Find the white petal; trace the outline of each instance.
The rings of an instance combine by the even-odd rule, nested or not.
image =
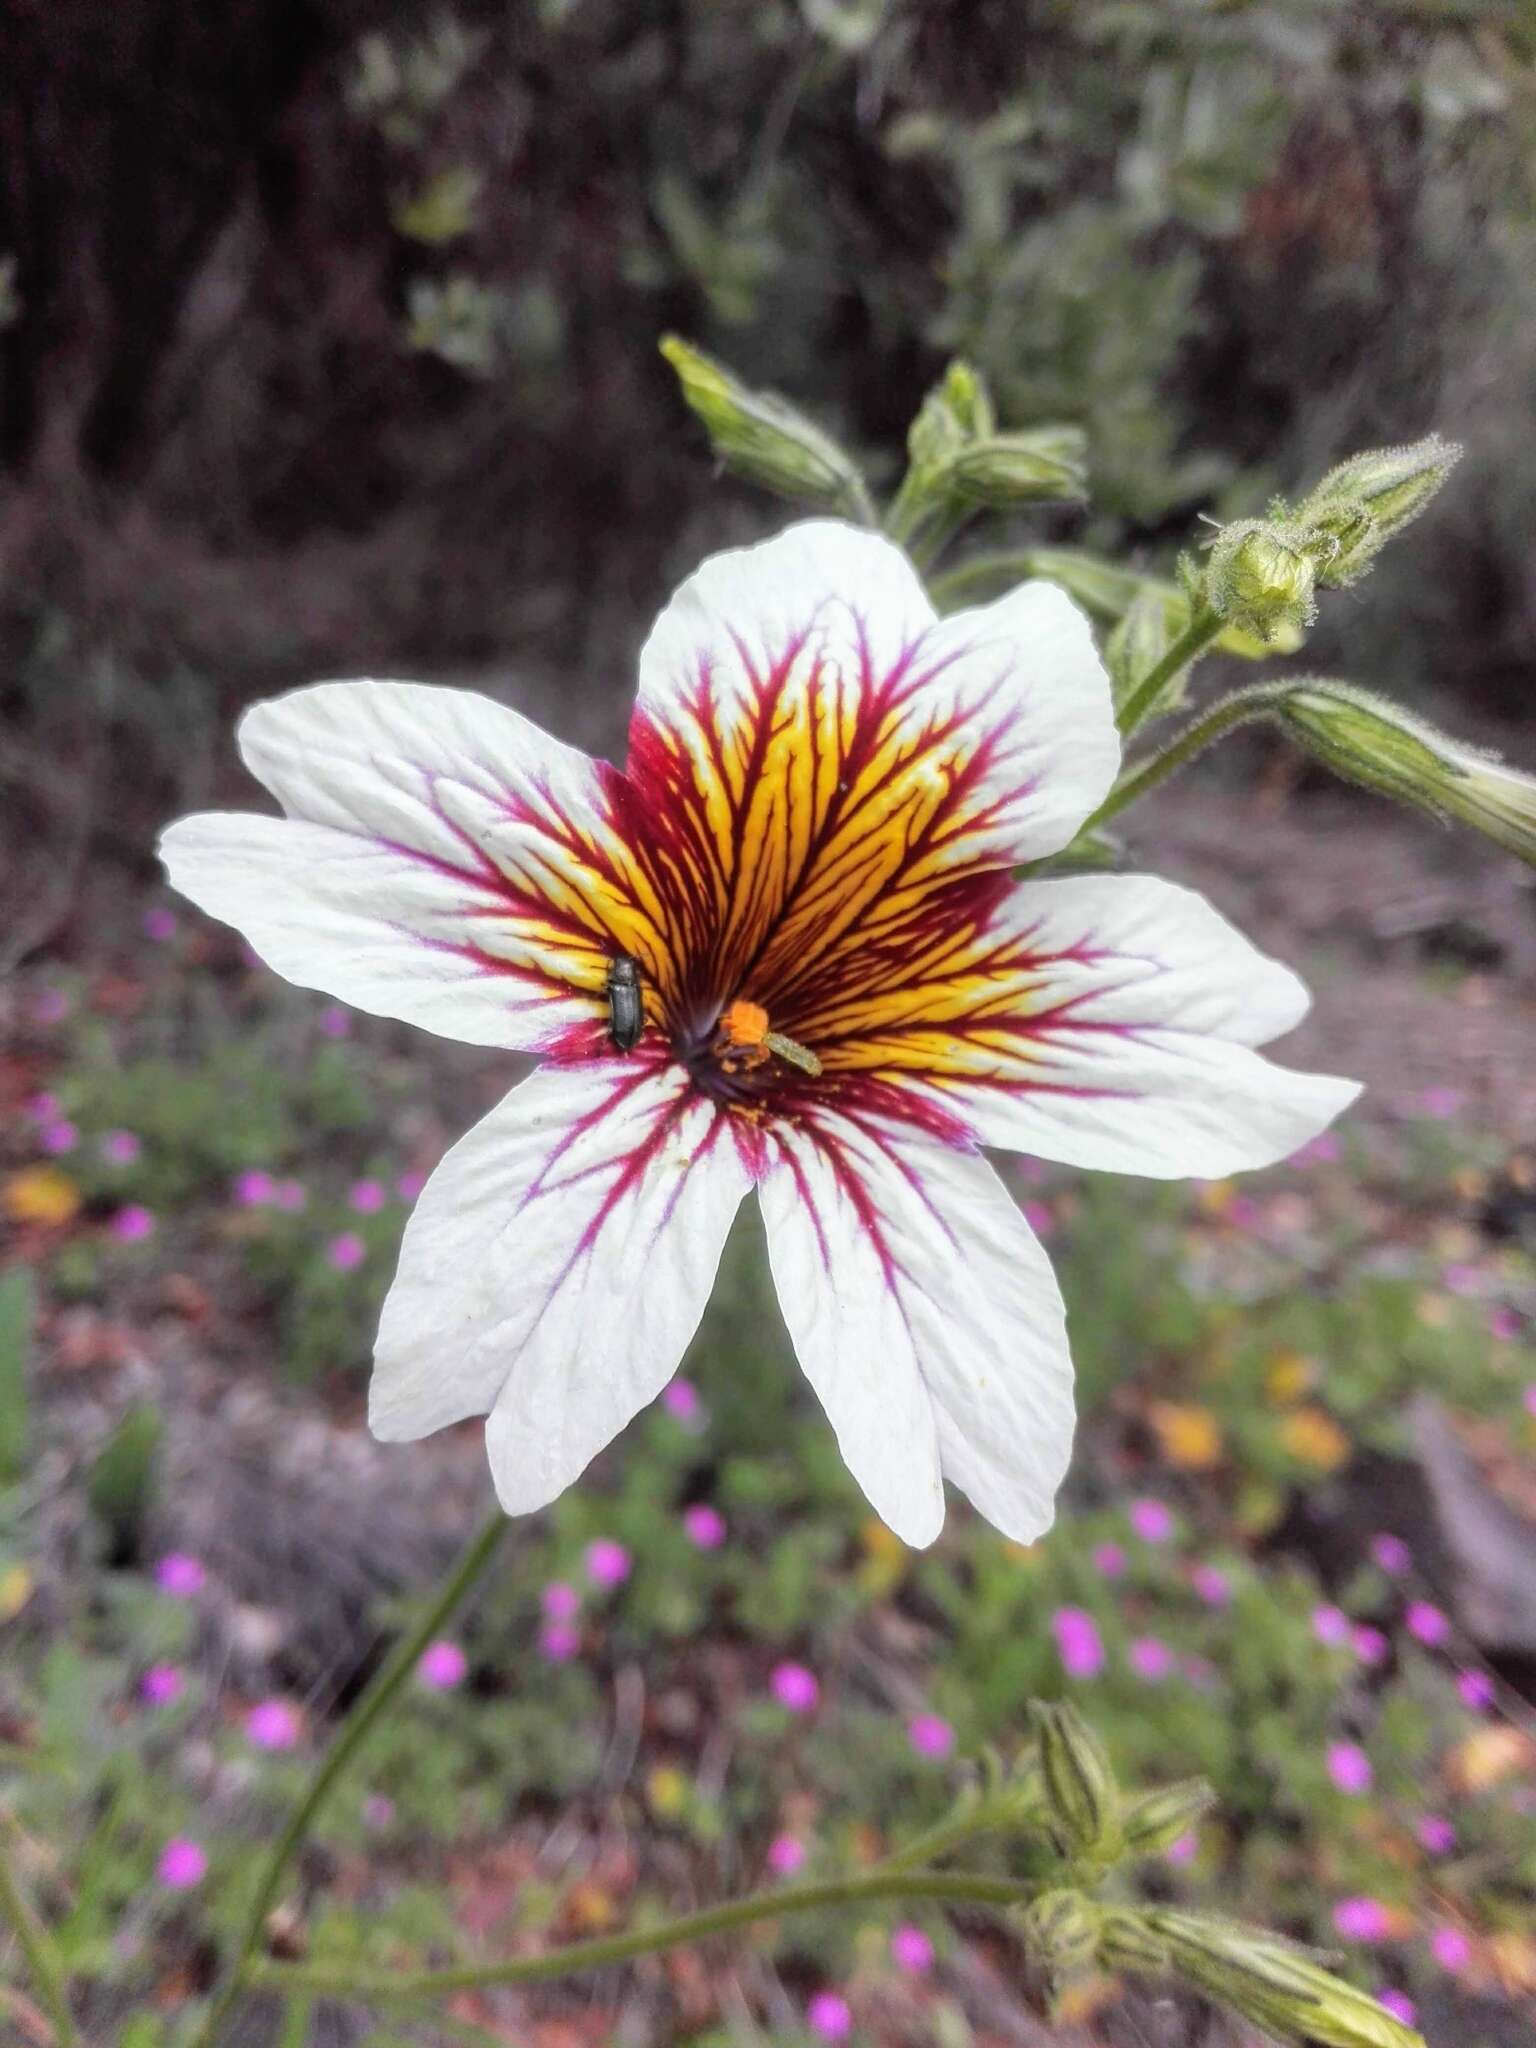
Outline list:
[[[414,1438],[463,1417],[490,1411],[486,1442],[499,1497],[509,1512],[529,1512],[556,1497],[671,1377],[701,1318],[734,1214],[750,1182],[725,1117],[692,1094],[680,1070],[632,1058],[541,1070],[518,1087],[449,1152],[424,1189],[406,1231],[397,1277],[384,1308],[370,1393],[370,1425],[388,1441]]]
[[[1218,1175],[1273,1163],[1315,1136],[1357,1097],[1358,1083],[1277,1066],[1250,1049],[1295,1026],[1308,1009],[1307,990],[1291,969],[1261,953],[1197,893],[1150,877],[1094,876],[1026,883],[1018,888],[994,924],[946,1018],[945,1070],[900,1080],[962,1120],[980,1142],[1082,1166],[1168,1178]]]
[[[598,768],[512,711],[468,692],[405,683],[360,681],[317,685],[256,706],[243,719],[239,737],[246,761],[289,812],[288,820],[209,813],[171,826],[160,849],[172,883],[203,908],[240,929],[261,956],[287,978],[370,1010],[474,1042],[532,1051],[599,1017],[606,964],[617,949],[649,955],[655,948],[644,888],[610,819]]]
[[[778,1126],[773,1137],[778,1156],[761,1189],[774,1281],[799,1360],[827,1410],[846,1463],[883,1519],[909,1544],[927,1544],[943,1523],[942,1469],[1006,1535],[1029,1542],[1048,1528],[1072,1441],[1071,1371],[1060,1295],[1046,1257],[990,1166],[981,1158],[885,1126],[827,1114],[810,1124]]]

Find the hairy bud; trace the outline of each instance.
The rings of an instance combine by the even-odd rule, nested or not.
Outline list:
[[[1086,498],[1086,438],[1079,428],[1064,425],[989,436],[975,441],[952,455],[939,474],[938,485],[970,503],[1001,511],[1040,501],[1082,500]]]
[[[1205,601],[1225,623],[1252,634],[1267,645],[1296,644],[1315,615],[1317,568],[1301,528],[1258,520],[1241,520],[1221,528],[1213,545],[1204,576]]]
[[[1464,451],[1459,446],[1432,435],[1412,444],[1368,452],[1349,459],[1327,474],[1290,516],[1294,523],[1332,544],[1318,548],[1318,582],[1328,587],[1345,587],[1365,574],[1386,542],[1422,513],[1443,486]]]
[[[859,471],[845,450],[779,395],[751,390],[721,364],[672,334],[660,341],[660,349],[677,374],[684,399],[705,426],[715,453],[729,470],[784,497],[816,505],[857,518],[868,517],[867,497]]]
[[[1145,1914],[1135,1909],[1115,1907],[1102,1911],[1096,1959],[1107,1969],[1136,1971],[1148,1974],[1165,1974],[1170,1966],[1169,1953],[1165,1942],[1148,1926]]]
[[[1139,1916],[1144,1932],[1165,1949],[1171,1970],[1284,2043],[1321,2043],[1323,2048],[1424,2048],[1422,2037],[1366,1994],[1323,1969],[1309,1951],[1257,1929],[1203,1915],[1153,1907]]]
[[[1033,1703],[1047,1820],[1064,1853],[1074,1860],[1104,1865],[1114,1862],[1122,1852],[1121,1799],[1107,1752],[1078,1711],[1069,1702],[1043,1703]]]
[[[1126,1803],[1122,1817],[1127,1847],[1138,1854],[1147,1855],[1161,1852],[1191,1830],[1217,1801],[1213,1787],[1206,1781],[1195,1777],[1140,1796]]]
[[[1067,1888],[1044,1892],[1023,1908],[1019,1918],[1020,1934],[1033,1960],[1052,1978],[1068,1975],[1092,1962],[1099,1950],[1102,1911],[1084,1894]]]

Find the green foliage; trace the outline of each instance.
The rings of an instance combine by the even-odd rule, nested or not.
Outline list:
[[[28,1435],[28,1365],[35,1321],[35,1285],[29,1269],[18,1267],[0,1274],[0,1485],[19,1478],[25,1469]]]
[[[149,1514],[155,1502],[158,1460],[163,1431],[162,1419],[154,1406],[146,1404],[130,1409],[117,1424],[93,1462],[86,1481],[86,1500],[101,1532],[108,1558],[118,1564],[141,1555],[141,1538]]]

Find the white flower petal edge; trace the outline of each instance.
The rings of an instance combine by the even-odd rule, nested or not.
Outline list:
[[[812,1128],[780,1127],[770,1144],[777,1158],[760,1186],[772,1273],[799,1361],[822,1401],[846,1462],[878,1513],[908,1544],[925,1545],[937,1537],[945,1515],[941,1472],[955,1482],[990,1521],[1016,1541],[1031,1542],[1050,1526],[1073,1438],[1072,1374],[1062,1301],[1049,1261],[991,1166],[982,1158],[885,1125],[859,1124],[829,1113]]]
[[[952,1075],[915,1081],[916,1092],[966,1121],[979,1142],[1084,1167],[1161,1178],[1214,1177],[1273,1164],[1318,1134],[1359,1095],[1359,1083],[1275,1065],[1250,1049],[1294,1027],[1310,1007],[1307,988],[1291,970],[1258,950],[1206,901],[1191,890],[1152,877],[1096,876],[1023,883],[1005,912],[998,945],[1015,964],[991,983],[985,1013],[956,1026],[968,1044]],[[1018,1026],[1011,1043],[1000,1044],[1000,1028]]]
[[[542,1069],[515,1089],[448,1153],[423,1192],[404,1237],[398,1274],[384,1307],[370,1392],[370,1426],[384,1440],[412,1439],[467,1416],[490,1411],[486,1445],[498,1494],[508,1513],[529,1512],[555,1498],[671,1377],[701,1318],[734,1215],[750,1183],[727,1122],[712,1106],[690,1097],[682,1073],[646,1062],[606,1062]]]
[[[241,930],[258,953],[289,981],[459,1040],[535,1051],[593,1015],[592,1001],[616,942],[647,951],[647,920],[633,911],[629,857],[610,827],[595,765],[509,709],[469,692],[408,683],[364,680],[311,686],[255,706],[240,723],[240,746],[249,767],[284,804],[288,818],[209,813],[182,820],[165,832],[160,849],[171,883],[205,910]]]

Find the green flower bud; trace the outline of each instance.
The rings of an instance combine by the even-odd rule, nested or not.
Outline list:
[[[1000,591],[1033,574],[1060,585],[1092,617],[1112,623],[1119,620],[1140,595],[1156,597],[1165,609],[1168,640],[1187,628],[1191,613],[1189,597],[1175,582],[1129,570],[1078,548],[1038,547],[980,559],[957,572],[967,583],[965,602],[974,602],[991,587]],[[1214,644],[1218,650],[1252,660],[1294,651],[1303,637],[1300,630],[1281,631],[1268,642],[1229,623]],[[994,565],[997,573],[995,579],[981,573]],[[1197,570],[1197,584],[1204,578]]]
[[[729,470],[784,497],[817,505],[863,520],[871,517],[861,475],[847,452],[778,394],[752,391],[723,366],[674,335],[662,338],[659,347],[678,375],[685,400],[707,429],[714,452]]]
[[[1386,542],[1427,508],[1463,454],[1460,446],[1433,435],[1413,444],[1374,451],[1350,458],[1328,473],[1291,516],[1296,526],[1311,529],[1334,544],[1318,554],[1318,581],[1329,588],[1355,583],[1370,567]]]
[[[1294,739],[1343,777],[1412,804],[1443,819],[1454,818],[1474,828],[1517,857],[1536,867],[1536,778],[1503,764],[1497,757],[1455,740],[1391,702],[1345,684],[1310,677],[1285,693],[1277,708],[1281,723]]]
[[[1099,1951],[1102,1911],[1082,1893],[1067,1888],[1044,1892],[1023,1908],[1019,1916],[1020,1935],[1034,1962],[1051,1978],[1068,1975],[1091,1963]]]
[[[1052,426],[1034,430],[991,435],[957,451],[940,472],[938,484],[966,502],[1006,511],[1022,504],[1054,500],[1082,500],[1086,498],[1086,438],[1080,429],[1068,426]]]
[[[1106,1969],[1126,1969],[1151,1974],[1165,1974],[1170,1966],[1169,1952],[1165,1942],[1148,1927],[1145,1915],[1137,1910],[1115,1907],[1102,1911],[1097,1956]]]
[[[1211,1917],[1155,1907],[1140,1915],[1146,1933],[1165,1947],[1172,1970],[1218,2001],[1232,2008],[1283,2043],[1322,2044],[1322,2048],[1424,2048],[1422,2036],[1393,2016],[1375,2000],[1322,1968],[1309,1951],[1258,1929]]]
[[[1294,646],[1315,615],[1316,564],[1305,546],[1307,535],[1297,527],[1244,519],[1221,529],[1212,548],[1204,578],[1205,601],[1223,620],[1273,647],[1290,635]]]
[[[1191,1830],[1216,1802],[1214,1788],[1206,1781],[1195,1777],[1143,1795],[1127,1803],[1122,1814],[1127,1847],[1141,1855],[1160,1853]]]
[[[995,418],[990,395],[979,372],[959,358],[949,365],[943,378],[928,392],[908,432],[908,455],[914,470],[934,470],[969,442],[993,434]]]
[[[1032,1702],[1048,1822],[1064,1853],[1074,1860],[1106,1865],[1115,1861],[1124,1849],[1120,1795],[1106,1750],[1074,1706],[1065,1702],[1051,1704]]]

